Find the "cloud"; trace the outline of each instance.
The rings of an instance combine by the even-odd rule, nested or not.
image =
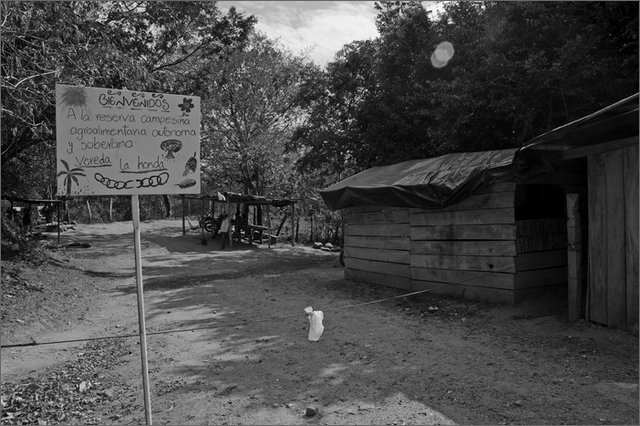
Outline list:
[[[284,2],[244,1],[235,2],[229,1],[222,1],[218,3],[222,9],[233,5],[239,11],[255,15],[258,20],[257,29],[272,38],[280,39],[281,43],[296,54],[309,52],[309,58],[322,66],[334,59],[334,55],[346,44],[356,40],[365,40],[375,38],[377,34],[375,23],[376,12],[372,1],[288,1]]]

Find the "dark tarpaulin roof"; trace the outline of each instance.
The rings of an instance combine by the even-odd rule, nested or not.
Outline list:
[[[512,179],[512,166],[517,149],[456,153],[433,158],[407,161],[391,165],[369,168],[319,192],[330,209],[335,210],[354,206],[373,205],[425,208],[440,208],[458,201],[481,187],[496,182]]]
[[[586,116],[551,130],[530,140],[522,149],[522,151],[567,151],[575,148],[638,135],[639,123],[639,94],[637,93]]]
[[[396,164],[367,169],[319,192],[329,208],[335,210],[354,206],[369,205],[427,208],[441,208],[459,201],[484,186],[501,181],[525,182],[534,177],[563,167],[555,158],[554,153],[638,135],[639,119],[638,112],[639,94],[636,93],[605,108],[531,139],[524,147],[517,149],[449,154],[440,157],[408,161]]]

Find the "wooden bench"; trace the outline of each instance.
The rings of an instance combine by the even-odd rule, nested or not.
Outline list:
[[[260,244],[264,243],[263,242],[263,232],[266,231],[270,231],[269,227],[258,225],[248,225],[249,233],[249,244],[251,245],[253,241],[253,232],[255,231],[259,232],[260,238]]]

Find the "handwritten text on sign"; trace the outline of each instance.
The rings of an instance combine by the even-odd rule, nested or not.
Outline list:
[[[91,195],[168,194],[200,193],[200,97],[62,85],[56,85],[57,169],[58,195],[76,196]]]

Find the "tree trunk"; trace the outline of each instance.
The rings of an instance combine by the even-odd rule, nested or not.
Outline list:
[[[89,198],[85,198],[88,215],[89,224],[93,223],[92,222],[92,213],[91,209],[90,202]]]
[[[165,195],[162,196],[163,200],[164,207],[165,213],[165,218],[170,218],[172,213],[171,209],[171,205],[170,201],[169,196],[165,194]]]
[[[63,221],[69,223],[70,223],[69,205],[68,204],[72,200],[65,200],[63,204],[64,209],[63,216]]]
[[[277,236],[279,236],[282,229],[288,217],[288,213],[286,212],[285,212],[282,220],[277,230],[276,235]]]

